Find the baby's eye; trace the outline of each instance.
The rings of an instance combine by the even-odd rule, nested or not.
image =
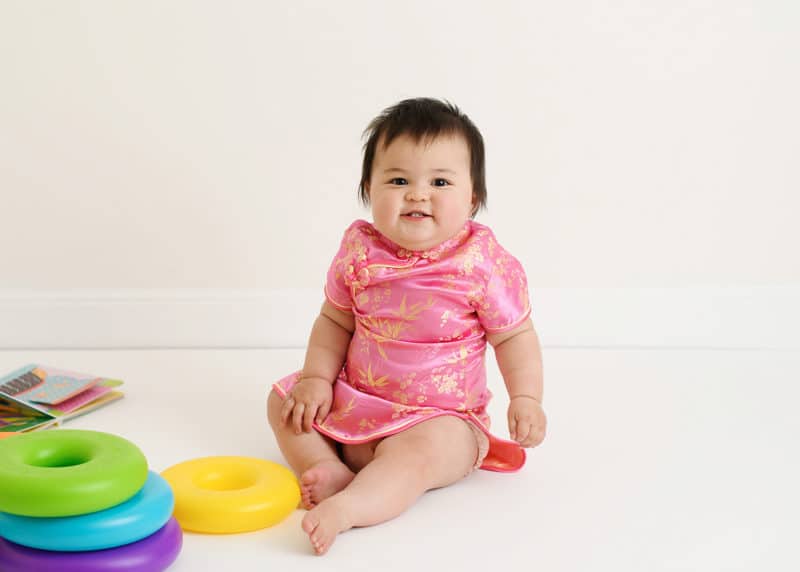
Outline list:
[[[446,186],[450,184],[447,180],[440,178],[434,180],[434,186]]]
[[[407,184],[407,183],[406,179],[402,178],[394,178],[389,181],[391,183],[389,184],[399,185],[403,185]]]

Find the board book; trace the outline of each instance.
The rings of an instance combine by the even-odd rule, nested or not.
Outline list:
[[[0,378],[0,432],[22,432],[42,429],[84,414],[123,397],[123,393],[117,389],[124,383],[120,380],[64,370],[40,364],[29,364]]]

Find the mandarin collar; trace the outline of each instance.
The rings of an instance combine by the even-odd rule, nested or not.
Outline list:
[[[389,239],[375,229],[376,236],[384,243],[397,258],[406,259],[413,258],[433,260],[437,260],[447,253],[458,248],[466,241],[470,234],[471,226],[469,219],[460,230],[455,235],[436,246],[429,249],[421,250],[410,250],[402,247]]]

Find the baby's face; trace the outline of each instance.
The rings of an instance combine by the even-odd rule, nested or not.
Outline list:
[[[403,135],[398,137],[384,150],[380,141],[377,148],[368,189],[374,224],[378,231],[397,244],[409,250],[423,250],[431,248],[454,236],[464,225],[472,213],[474,199],[470,171],[470,153],[466,143],[461,136],[441,136],[432,141],[415,143],[410,137]]]

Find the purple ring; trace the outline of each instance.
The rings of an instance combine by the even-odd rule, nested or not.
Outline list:
[[[142,572],[163,572],[177,557],[182,547],[182,532],[176,520],[172,516],[165,526],[151,536],[137,542],[116,548],[85,552],[58,552],[41,550],[24,547],[0,538],[0,570],[24,570],[28,572],[106,572],[110,571],[119,572],[131,571]]]

